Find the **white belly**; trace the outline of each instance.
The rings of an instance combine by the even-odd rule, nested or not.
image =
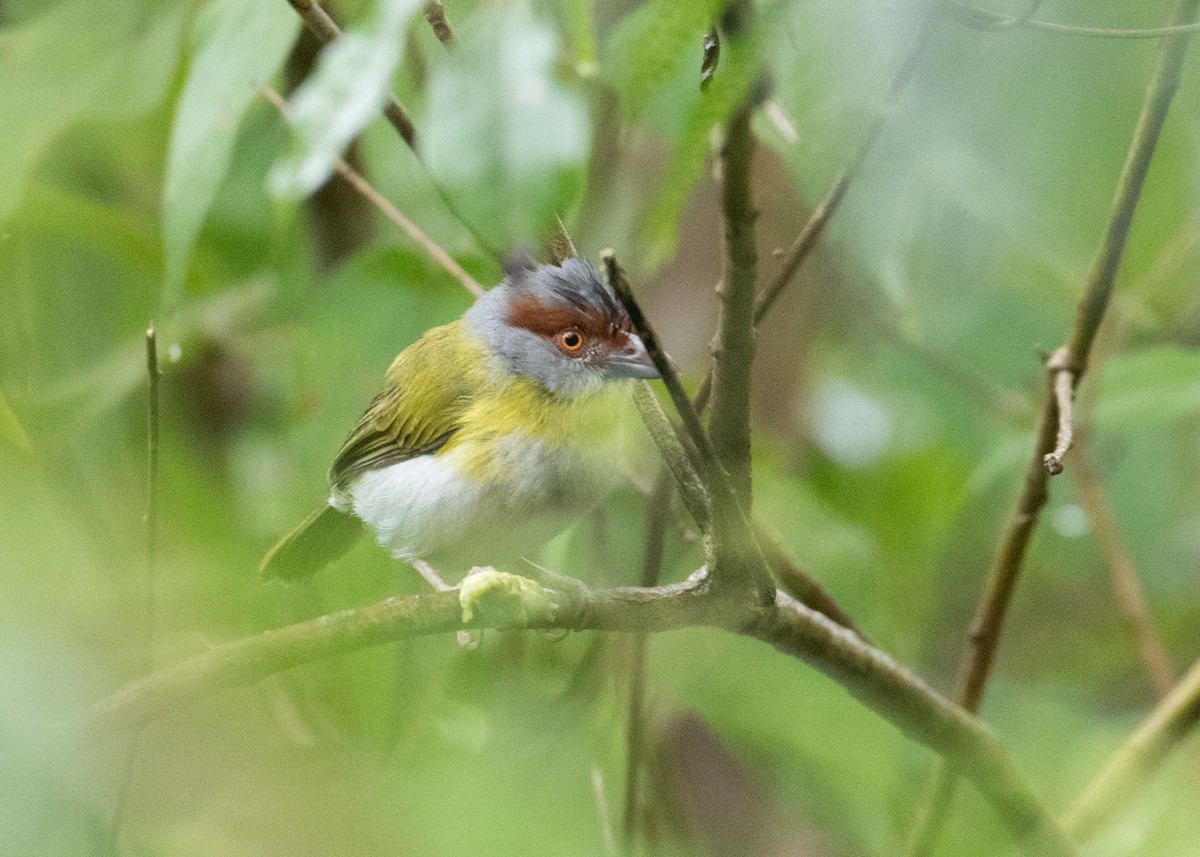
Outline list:
[[[575,451],[549,452],[544,443],[514,433],[500,440],[500,479],[483,482],[464,474],[462,464],[474,452],[466,443],[441,455],[425,455],[364,474],[330,501],[341,509],[349,508],[374,530],[377,541],[401,560],[425,559],[447,577],[456,578],[474,565],[493,565],[514,560],[553,537],[606,495],[617,469],[609,458],[584,456]]]

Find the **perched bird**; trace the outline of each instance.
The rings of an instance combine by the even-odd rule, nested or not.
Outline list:
[[[423,561],[445,573],[512,560],[551,538],[603,498],[615,477],[620,397],[630,394],[624,379],[655,378],[658,374],[625,311],[588,262],[572,256],[559,265],[509,264],[502,282],[479,298],[460,320],[430,330],[399,354],[386,373],[386,382],[349,435],[331,466],[329,501],[284,538],[262,559],[262,576],[294,579],[309,576],[350,549],[368,524],[378,542],[401,561]]]

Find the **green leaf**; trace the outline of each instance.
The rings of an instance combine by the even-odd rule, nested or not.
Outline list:
[[[162,226],[165,257],[164,306],[174,307],[181,297],[188,258],[212,201],[226,174],[240,121],[256,93],[255,84],[269,80],[286,58],[301,19],[283,2],[246,2],[242,0],[216,0],[198,15],[192,33],[194,57],[175,113],[165,181]]]
[[[291,154],[276,164],[269,178],[270,190],[277,196],[298,198],[313,192],[326,181],[345,148],[378,113],[389,94],[391,78],[402,56],[405,23],[417,6],[417,0],[380,0],[375,17],[363,28],[345,31],[343,37],[323,49],[316,70],[297,90],[290,103],[289,114],[295,132],[296,146]]]
[[[559,54],[558,35],[521,2],[502,7],[482,7],[458,29],[460,48],[454,55],[438,57],[430,79],[425,131],[429,163],[434,175],[452,194],[468,220],[485,230],[494,245],[537,244],[547,223],[569,206],[580,190],[589,144],[588,119],[579,93],[561,86],[553,77],[553,67]]]
[[[1113,357],[1103,367],[1100,374],[1100,393],[1095,407],[1094,418],[1097,425],[1107,430],[1130,430],[1200,414],[1200,351],[1164,347]]]
[[[674,0],[653,0],[623,19],[611,37],[605,57],[604,76],[616,91],[627,112],[633,116],[640,116],[648,106],[655,93],[678,79],[684,69],[691,73],[694,91],[698,95],[703,53],[703,38],[724,3],[709,0],[683,3]]]
[[[0,390],[0,439],[18,449],[27,452],[31,450],[31,443],[28,435],[14,412],[10,406],[2,390]]]
[[[116,120],[140,114],[154,106],[162,97],[174,71],[187,5],[178,3],[112,0],[67,0],[22,27],[0,32],[0,164],[0,221],[10,215],[20,198],[25,178],[43,147],[66,128],[86,119]]]

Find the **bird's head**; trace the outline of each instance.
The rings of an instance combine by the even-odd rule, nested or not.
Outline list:
[[[508,371],[533,378],[555,393],[570,395],[597,391],[605,381],[632,378],[655,379],[659,375],[623,307],[586,260],[570,257],[558,265],[536,265],[524,259],[508,264],[503,282],[476,301],[464,318],[469,328],[498,356]]]

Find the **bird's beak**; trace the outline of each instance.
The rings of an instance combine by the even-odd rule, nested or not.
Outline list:
[[[631,378],[642,379],[655,379],[661,377],[641,339],[637,334],[628,333],[624,347],[610,355],[605,362],[603,371],[606,378],[611,379]]]

